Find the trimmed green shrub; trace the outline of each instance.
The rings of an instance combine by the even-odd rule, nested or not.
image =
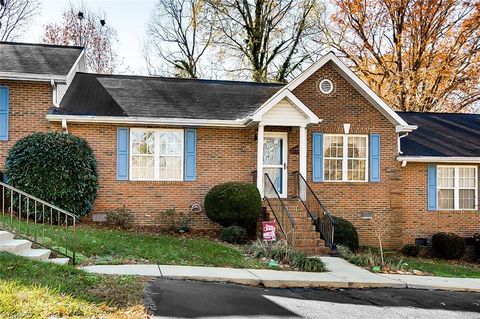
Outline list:
[[[477,259],[479,259],[480,261],[480,233],[476,233],[473,237],[474,242],[474,246]]]
[[[96,161],[92,150],[85,140],[68,133],[50,132],[48,133],[35,133],[20,140],[11,148],[6,159],[5,172],[9,184],[20,189],[25,192],[44,200],[80,217],[86,215],[91,209],[98,192],[98,177]]]
[[[446,259],[459,259],[464,255],[465,251],[465,242],[464,238],[453,233],[448,233],[440,232],[432,235],[432,252],[434,256]]]
[[[105,213],[107,214],[106,219],[106,221],[109,226],[116,227],[124,229],[128,229],[132,227],[134,218],[133,215],[130,210],[126,209],[125,206],[122,208],[118,208],[112,211]]]
[[[413,257],[417,257],[419,255],[420,251],[420,249],[418,245],[410,244],[406,244],[408,245],[404,245],[400,251],[403,254],[407,256]]]
[[[225,227],[234,225],[249,228],[257,222],[261,207],[261,198],[257,188],[254,184],[235,182],[230,182],[217,185],[210,189],[206,195],[204,204],[206,214],[212,221],[216,222]]]
[[[358,234],[356,229],[351,222],[345,219],[338,217],[333,217],[335,222],[334,237],[334,243],[338,245],[338,244],[347,246],[351,251],[357,251],[359,247],[359,243]]]
[[[230,226],[222,230],[221,239],[224,241],[235,244],[242,244],[246,242],[247,240],[247,232],[244,228],[237,226]]]

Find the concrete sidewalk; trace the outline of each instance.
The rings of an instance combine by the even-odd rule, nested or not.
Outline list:
[[[134,275],[158,277],[173,279],[183,279],[234,283],[255,286],[262,285],[269,288],[292,288],[296,287],[313,288],[406,288],[480,292],[480,279],[434,277],[426,276],[375,274],[349,263],[341,258],[329,257],[320,257],[329,271],[320,273],[289,271],[281,271],[265,269],[240,269],[213,267],[201,267],[166,265],[98,265],[82,267],[88,272],[117,275]]]

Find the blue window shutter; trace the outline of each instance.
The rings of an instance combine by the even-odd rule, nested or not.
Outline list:
[[[428,201],[427,207],[428,205],[428,210],[437,210],[437,169],[436,165],[432,164],[429,164],[428,166],[427,179],[428,189],[427,193]]]
[[[380,170],[381,165],[380,150],[380,135],[378,134],[370,134],[370,181],[373,182],[380,182],[381,172],[381,168]]]
[[[313,182],[319,182],[323,181],[323,133],[313,133],[312,140],[312,171],[313,175],[312,178]]]
[[[128,180],[129,178],[129,128],[117,128],[117,180]]]
[[[9,91],[8,87],[0,87],[0,141],[8,141],[9,135]]]
[[[184,168],[184,181],[196,181],[196,129],[185,129],[185,156],[184,163],[185,161]]]

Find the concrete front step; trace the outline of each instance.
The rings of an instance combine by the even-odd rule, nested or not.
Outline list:
[[[17,255],[27,258],[35,260],[46,260],[50,257],[51,251],[48,249],[29,249],[18,252]]]
[[[30,249],[32,244],[30,241],[21,239],[10,239],[8,240],[4,240],[0,242],[0,251],[3,251],[15,254],[24,250]]]
[[[28,240],[22,239],[13,239],[15,234],[5,231],[0,231],[0,252],[7,252],[30,259],[35,260],[52,262],[58,264],[68,264],[70,259],[68,258],[53,258],[49,259],[51,255],[51,250],[47,249],[42,249],[32,248],[32,242]]]
[[[65,265],[69,263],[70,259],[65,257],[66,258],[52,258],[45,260],[48,262],[55,263],[53,264]]]
[[[14,238],[14,235],[12,233],[5,231],[0,231],[0,242],[6,240],[10,240]]]

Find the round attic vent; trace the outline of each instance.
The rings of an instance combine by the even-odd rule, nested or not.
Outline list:
[[[332,93],[334,87],[332,81],[328,79],[324,79],[320,81],[319,86],[320,91],[324,94],[328,94]]]

